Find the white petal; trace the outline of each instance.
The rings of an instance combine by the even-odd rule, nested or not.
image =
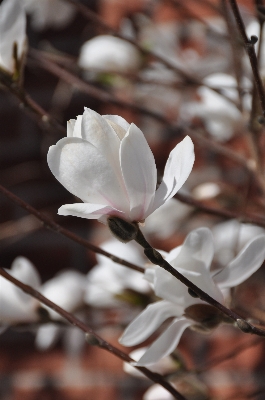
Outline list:
[[[56,178],[65,188],[85,202],[94,204],[107,205],[125,212],[129,212],[129,206],[126,194],[119,184],[114,168],[108,162],[98,151],[94,146],[86,141],[79,138],[65,138],[58,141],[56,145],[50,147],[47,158],[49,167]]]
[[[41,288],[41,292],[44,296],[69,312],[73,312],[78,307],[83,304],[83,299],[85,288],[86,280],[86,276],[76,271],[66,271],[59,274],[50,280],[45,283]],[[49,309],[49,313],[51,317],[56,319],[61,318],[55,311]]]
[[[88,219],[98,219],[103,215],[114,215],[122,217],[124,214],[121,212],[111,207],[102,205],[86,203],[75,203],[73,204],[68,204],[61,206],[58,210],[58,214],[60,215],[69,216],[67,215],[75,216]]]
[[[4,278],[0,276],[0,322],[10,324],[21,322],[29,322],[37,319],[36,309],[39,304],[37,300],[23,292],[22,290]],[[37,271],[31,262],[23,257],[17,257],[13,262],[11,270],[7,270],[11,275],[26,284],[28,284],[34,287],[38,287],[40,283],[40,279]]]
[[[120,139],[121,141],[123,137],[124,137],[130,126],[130,124],[123,118],[117,115],[103,115],[102,117],[111,125],[116,132]],[[119,127],[121,128],[116,128]]]
[[[70,119],[67,123],[67,137],[77,137],[82,138],[81,131],[82,115],[78,115],[76,119]]]
[[[213,237],[211,231],[207,228],[203,227],[192,231],[186,238],[177,255],[173,258],[174,253],[170,252],[168,258],[167,256],[167,261],[171,263],[175,268],[180,267],[184,269],[196,271],[196,263],[190,263],[190,259],[192,258],[199,261],[204,265],[207,270],[210,270],[211,265],[214,254],[214,248]]]
[[[0,66],[12,73],[14,68],[13,53],[13,47],[15,42],[17,45],[18,58],[20,59],[22,55],[24,49],[26,37],[26,16],[22,4],[21,0],[4,0],[0,7]]]
[[[130,214],[131,220],[139,221],[145,218],[148,213],[153,201],[156,185],[157,175],[155,161],[152,153],[141,130],[133,124],[131,124],[129,129],[121,143],[120,154],[120,162],[123,176],[129,197],[130,205]]]
[[[165,168],[163,179],[159,187],[156,192],[153,207],[153,211],[165,203],[166,200],[172,198],[183,185],[189,176],[192,169],[195,157],[194,154],[194,146],[192,141],[189,136],[186,136],[171,152],[167,161]]]
[[[23,282],[35,288],[37,288],[40,286],[41,282],[39,274],[36,268],[27,258],[21,256],[17,257],[16,257],[11,266],[11,275]]]
[[[164,321],[170,317],[175,316],[179,316],[183,314],[184,309],[166,301],[161,301],[150,305],[130,323],[119,340],[120,343],[126,346],[133,346],[142,342],[150,336]]]
[[[252,274],[258,270],[264,261],[265,257],[265,235],[260,235],[262,236],[257,237],[247,244],[234,260],[231,261],[221,272],[214,276],[214,280],[220,288],[229,288],[238,285],[248,279]]]
[[[186,317],[182,317],[174,320],[173,322],[157,340],[152,344],[146,352],[136,364],[138,366],[145,366],[156,362],[167,355],[173,352],[177,346],[183,333],[185,329],[192,325],[194,322],[185,318]]]
[[[144,395],[143,400],[174,400],[174,398],[168,391],[158,384],[154,384],[156,385],[153,385],[146,391]]]
[[[54,345],[57,340],[61,330],[60,327],[55,325],[55,324],[50,323],[42,326],[38,329],[35,340],[35,343],[38,350],[44,351],[50,348]]]
[[[127,196],[126,197],[128,201],[128,198],[122,174],[120,166],[119,157],[119,151],[121,142],[118,134],[114,128],[108,123],[106,119],[99,114],[88,108],[86,108],[82,117],[82,123],[81,130],[82,138],[90,143],[95,146],[99,153],[108,161],[112,168],[115,174],[116,180],[123,192],[123,196]]]

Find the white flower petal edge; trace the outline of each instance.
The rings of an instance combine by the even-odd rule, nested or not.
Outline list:
[[[106,223],[107,215],[118,216],[126,220],[139,222],[148,217],[152,212],[175,194],[185,182],[191,171],[194,161],[194,145],[188,136],[173,149],[165,168],[164,179],[156,192],[157,174],[155,161],[152,153],[141,130],[133,124],[129,124],[123,118],[113,115],[102,116],[92,110],[86,108],[82,116],[78,116],[76,120],[69,120],[67,128],[67,138],[62,139],[54,146],[50,147],[47,158],[49,167],[56,178],[62,185],[74,195],[80,198],[86,205],[63,205],[58,212],[62,215],[72,215],[87,218],[96,218]]]
[[[130,220],[142,220],[148,215],[153,204],[154,195],[156,188],[157,178],[156,167],[154,157],[148,144],[139,128],[132,123],[125,136],[122,140],[120,150],[120,164],[130,203]]]
[[[184,317],[176,318],[173,322],[153,344],[149,348],[141,358],[135,365],[140,366],[144,366],[152,364],[156,362],[160,359],[172,353],[178,344],[183,333],[185,329],[194,324],[194,322]]]
[[[255,272],[259,269],[265,258],[265,235],[260,235],[248,243],[246,245],[237,256],[237,257],[230,262],[227,266],[213,277],[214,281],[217,283],[220,288],[230,288],[238,285],[243,282],[247,279]]]
[[[152,211],[158,208],[168,200],[174,196],[177,192],[183,185],[187,179],[192,169],[194,162],[195,158],[194,151],[194,146],[192,141],[188,135],[171,151],[165,167],[163,179],[159,187],[156,192],[153,206]]]
[[[165,301],[161,301],[150,305],[141,313],[137,316],[127,328],[119,340],[120,343],[126,346],[133,346],[142,342],[150,336],[164,321],[170,317],[175,316],[181,316],[184,310],[181,306],[179,307],[169,302]]]
[[[25,46],[26,38],[26,17],[21,0],[4,0],[0,7],[0,67],[4,69],[10,73],[14,73],[14,64],[13,53],[14,45],[16,42],[17,48],[17,55],[19,60],[22,57]]]

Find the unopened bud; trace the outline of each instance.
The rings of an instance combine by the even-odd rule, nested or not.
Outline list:
[[[109,228],[115,237],[122,242],[125,243],[135,239],[137,235],[139,229],[137,223],[131,222],[126,221],[118,217],[109,217],[107,221],[108,221],[108,224]]]
[[[98,338],[93,335],[89,333],[86,333],[85,335],[85,339],[88,344],[92,346],[100,346],[100,342]]]
[[[199,297],[192,289],[188,288],[188,292],[190,295],[191,296],[194,298],[198,298]]]
[[[248,333],[252,332],[252,326],[246,321],[242,319],[237,319],[236,321],[237,325],[241,331],[245,332],[243,333]]]

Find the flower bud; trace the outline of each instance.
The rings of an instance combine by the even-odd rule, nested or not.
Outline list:
[[[126,243],[130,241],[135,239],[137,235],[139,229],[137,223],[134,223],[126,221],[118,217],[109,217],[107,221],[108,223],[109,228],[115,237],[122,242]]]

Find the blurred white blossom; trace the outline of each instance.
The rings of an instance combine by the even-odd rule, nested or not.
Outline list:
[[[60,29],[65,27],[69,23],[71,22],[76,12],[75,7],[71,4],[65,1],[61,0],[20,0],[20,2],[25,4],[26,12],[32,16],[32,25],[35,30],[40,31],[49,28],[56,28]]]
[[[141,57],[139,51],[130,43],[117,37],[109,35],[100,35],[85,42],[81,48],[78,63],[80,67],[88,72],[106,72],[129,73],[133,73],[137,72],[141,65]]]
[[[221,73],[217,73],[208,76],[202,81],[211,87],[221,89],[223,93],[228,99],[217,93],[205,86],[200,86],[197,91],[200,99],[199,101],[193,101],[184,105],[182,109],[182,117],[190,119],[195,116],[197,116],[203,119],[205,123],[207,131],[216,139],[220,141],[227,141],[233,136],[235,132],[243,123],[242,114],[237,107],[232,101],[237,101],[237,83],[234,77]],[[246,95],[244,103],[246,109],[249,108],[250,97]],[[246,78],[243,83],[248,90],[251,84]]]
[[[0,275],[0,326],[6,326],[21,323],[26,323],[36,321],[38,320],[38,315],[37,310],[40,305],[36,299],[26,294],[19,288]],[[40,278],[38,272],[32,263],[27,259],[23,257],[17,257],[13,262],[10,270],[7,270],[9,274],[23,283],[31,286],[37,290],[40,285]]]
[[[142,221],[168,200],[173,197],[182,186],[190,174],[194,161],[194,152],[192,140],[187,136],[172,150],[167,161],[162,182],[156,191],[157,173],[154,157],[141,130],[134,123],[130,124],[120,117],[113,115],[102,116],[91,110],[86,108],[82,116],[78,116],[76,120],[70,120],[68,124],[67,137],[60,140],[55,146],[51,146],[48,153],[48,164],[55,177],[70,192],[81,199],[83,203],[63,205],[57,212],[61,215],[71,215],[91,219],[99,219],[106,224],[107,216],[116,216],[129,221]]]
[[[165,239],[169,237],[178,230],[181,223],[192,211],[193,207],[188,205],[173,198],[172,198],[159,208],[152,213],[148,218],[147,222],[142,228],[143,234],[154,236],[160,239]]]
[[[87,277],[88,281],[86,289],[85,298],[86,303],[95,307],[112,307],[120,304],[120,301],[117,296],[122,293],[125,289],[132,289],[141,293],[146,293],[150,290],[150,286],[147,281],[143,278],[143,274],[126,267],[118,264],[108,258],[98,254],[97,256],[98,264],[88,273]],[[114,255],[139,266],[143,266],[146,261],[140,251],[140,246],[133,242],[125,244],[114,238],[100,245],[103,250],[110,252]]]
[[[216,310],[201,300],[190,295],[186,286],[157,265],[154,269],[147,269],[145,273],[146,278],[154,287],[155,294],[163,300],[150,305],[129,325],[120,339],[120,343],[126,346],[133,346],[142,342],[152,335],[168,318],[174,317],[174,319],[161,335],[154,342],[137,363],[139,366],[152,364],[173,351],[178,344],[184,330],[193,325],[199,324],[205,329],[209,330],[218,325],[222,320],[218,318]],[[253,274],[263,263],[265,256],[265,235],[260,235],[249,241],[241,251],[226,267],[219,271],[211,272],[210,268],[214,254],[214,246],[212,234],[208,228],[200,228],[191,232],[187,237],[183,245],[174,249],[166,256],[166,260],[178,271],[193,283],[223,305],[225,301],[223,291],[240,284]]]
[[[0,69],[3,69],[9,73],[14,74],[16,66],[16,62],[15,57],[19,63],[22,58],[25,51],[26,45],[26,16],[23,7],[22,1],[18,0],[4,0],[0,7]]]
[[[68,270],[60,273],[53,278],[46,282],[41,286],[40,291],[44,296],[67,311],[70,312],[74,312],[77,308],[83,304],[83,299],[85,287],[85,277],[82,273],[75,271]],[[52,319],[60,319],[62,318],[58,313],[44,305],[42,307],[46,307]]]
[[[65,271],[60,273],[42,285],[40,292],[47,298],[67,311],[71,313],[75,312],[80,307],[84,304],[83,300],[86,280],[84,275],[76,271]],[[51,347],[56,341],[61,333],[65,331],[64,327],[51,323],[49,323],[39,327],[36,336],[36,346],[41,350],[45,350]],[[64,319],[55,311],[43,305],[43,307],[47,309],[51,318],[58,321]],[[76,328],[68,327],[71,331]]]
[[[265,233],[264,228],[250,224],[243,224],[236,220],[230,220],[215,225],[211,230],[214,238],[215,248],[215,257],[218,262],[221,266],[224,266],[231,261],[240,250],[246,245],[248,241],[257,236]]]
[[[152,385],[145,393],[143,397],[143,400],[174,400],[174,397],[165,389],[160,385],[158,384],[154,384],[156,385]]]

